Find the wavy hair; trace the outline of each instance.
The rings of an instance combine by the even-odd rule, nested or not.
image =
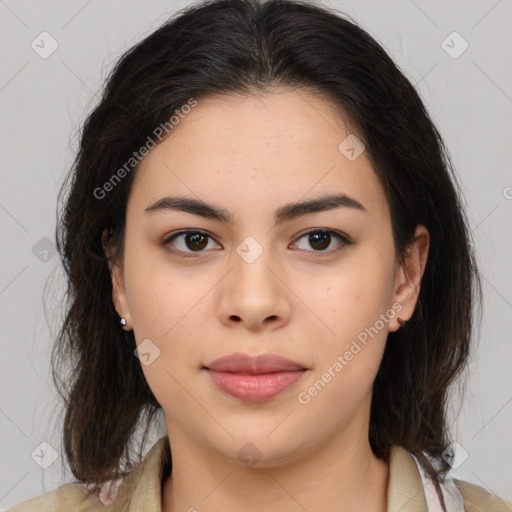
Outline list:
[[[402,262],[418,224],[424,224],[430,233],[429,253],[414,314],[403,328],[389,334],[381,365],[374,382],[370,419],[369,440],[376,457],[388,462],[392,445],[399,445],[413,453],[434,480],[443,505],[440,484],[451,465],[443,453],[451,443],[447,420],[450,386],[467,366],[477,303],[481,315],[481,283],[457,177],[443,142],[416,90],[376,40],[349,18],[334,10],[300,0],[207,0],[182,10],[122,55],[108,76],[100,99],[81,127],[79,150],[58,196],[68,192],[59,214],[55,238],[67,279],[65,316],[52,351],[53,379],[64,402],[63,447],[73,475],[96,490],[107,481],[123,477],[140,462],[142,453],[133,458],[138,426],[145,425],[144,438],[160,406],[144,378],[139,360],[133,355],[136,345],[133,333],[122,330],[113,303],[109,260],[122,258],[127,198],[138,166],[125,167],[136,151],[190,99],[222,94],[267,93],[278,87],[289,87],[325,98],[355,127],[389,203],[396,256]],[[127,173],[100,198],[98,192],[123,165]],[[70,373],[63,378],[58,374],[61,365]]]

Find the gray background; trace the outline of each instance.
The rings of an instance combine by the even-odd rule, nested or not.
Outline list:
[[[30,457],[35,449],[43,461],[40,443],[47,442],[60,451],[59,403],[49,373],[50,347],[61,317],[62,275],[53,245],[57,191],[72,160],[80,122],[95,103],[105,76],[121,53],[154,29],[176,10],[190,1],[28,1],[0,0],[0,40],[1,44],[0,91],[1,124],[0,217],[1,226],[0,311],[2,324],[0,370],[0,512],[25,499],[53,490],[71,477],[63,466],[61,454],[45,471]],[[512,501],[512,376],[511,372],[512,282],[511,274],[512,152],[512,30],[512,0],[442,1],[411,0],[331,2],[320,2],[335,7],[352,16],[384,46],[419,91],[447,143],[462,184],[483,278],[485,302],[482,326],[472,360],[467,395],[459,417],[453,420],[453,434],[469,456],[452,474]],[[456,30],[470,45],[457,59],[448,55],[441,43]],[[30,45],[39,41],[44,30],[58,42],[58,49],[44,60]],[[48,293],[46,319],[42,301],[45,283],[51,277],[53,285]],[[448,38],[451,53],[462,48],[460,39]],[[453,402],[454,419],[460,406],[455,392]],[[152,435],[152,441],[165,433],[160,425]],[[51,40],[45,39],[47,51]]]

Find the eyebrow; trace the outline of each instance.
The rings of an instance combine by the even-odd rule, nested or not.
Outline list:
[[[333,195],[327,195],[314,199],[303,202],[289,203],[284,205],[276,210],[274,216],[274,220],[275,224],[280,224],[308,214],[344,207],[351,208],[368,213],[366,209],[359,201],[344,194],[337,194]],[[145,213],[152,213],[166,211],[181,211],[200,216],[204,218],[222,221],[229,224],[233,224],[233,215],[228,211],[224,209],[197,199],[181,196],[166,196],[145,209]]]

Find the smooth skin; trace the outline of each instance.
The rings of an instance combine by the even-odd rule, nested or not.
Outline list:
[[[424,225],[416,228],[416,238],[404,266],[395,259],[389,205],[365,152],[351,162],[338,147],[351,132],[349,124],[328,101],[303,90],[280,88],[266,93],[242,96],[228,95],[204,98],[176,126],[170,136],[150,151],[137,169],[127,206],[124,260],[111,266],[114,304],[119,315],[127,320],[127,329],[133,329],[137,345],[149,338],[161,353],[150,365],[140,364],[149,385],[163,409],[173,460],[172,474],[163,482],[162,512],[205,510],[210,512],[245,511],[351,511],[382,512],[386,511],[389,466],[374,456],[368,438],[372,386],[382,358],[388,333],[401,327],[397,318],[410,319],[415,307],[428,253],[429,235]],[[260,403],[243,401],[218,390],[203,367],[217,358],[236,352],[254,355],[273,353],[292,359],[308,369],[300,381],[272,399]],[[299,393],[309,390],[358,337],[394,305],[402,308],[306,405],[298,400]],[[287,203],[307,200],[341,192],[362,203],[366,211],[345,207],[312,213],[275,225],[273,212]],[[232,224],[177,210],[144,212],[151,205],[166,195],[179,195],[211,203],[233,215]],[[250,264],[236,250],[249,235],[264,251]],[[311,229],[339,231],[353,243],[346,245],[335,235],[316,241],[302,232]],[[208,232],[205,238],[181,235],[166,243],[170,235],[183,228]],[[251,449],[258,463],[251,466],[244,463],[243,452]]]

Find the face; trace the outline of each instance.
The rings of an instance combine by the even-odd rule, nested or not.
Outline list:
[[[358,147],[343,142],[352,131],[332,105],[303,91],[282,89],[259,96],[203,98],[175,127],[171,135],[148,153],[137,171],[127,206],[124,261],[113,267],[113,298],[119,315],[126,318],[139,346],[143,373],[163,409],[171,445],[178,439],[234,461],[243,459],[244,450],[270,467],[304,457],[327,445],[347,448],[365,437],[368,427],[372,385],[382,358],[388,332],[399,329],[398,317],[408,319],[413,313],[428,248],[428,233],[419,225],[417,242],[405,267],[396,262],[388,202],[364,151],[357,157]],[[266,366],[263,358],[246,368],[212,368],[214,360],[237,353],[252,357],[271,354],[291,360],[296,367]],[[204,202],[223,214],[223,219],[180,209],[176,202],[160,202],[169,195]],[[286,208],[289,204],[310,202],[332,195],[346,195],[344,201],[318,202],[314,208]]]

